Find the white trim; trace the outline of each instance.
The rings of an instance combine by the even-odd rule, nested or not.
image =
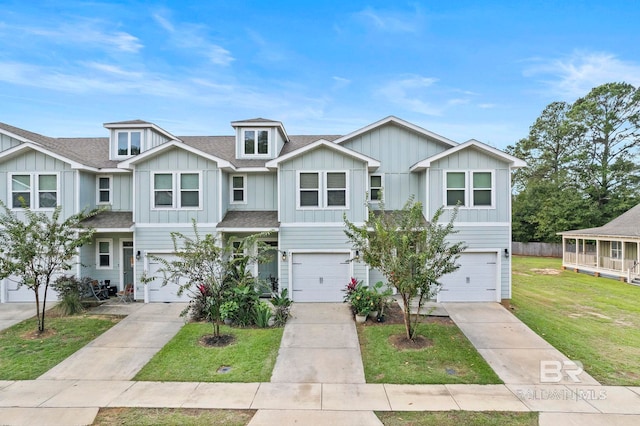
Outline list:
[[[289,140],[289,137],[281,121],[235,121],[231,123],[232,127],[236,128],[249,127],[261,127],[274,128],[278,129],[281,133],[286,144]]]
[[[296,210],[348,210],[350,205],[350,175],[349,170],[296,170]],[[318,206],[301,206],[300,194],[302,190],[309,191],[318,190]],[[300,175],[303,174],[318,174],[318,188],[300,189]],[[328,194],[330,190],[337,191],[345,191],[345,206],[329,206]],[[344,173],[345,177],[345,188],[328,188],[328,181],[327,176],[331,173],[339,174]]]
[[[135,266],[136,262],[135,255],[136,254],[135,247],[133,239],[120,239],[120,249],[119,247],[120,252],[119,273],[118,281],[122,284],[121,289],[119,285],[118,290],[124,290],[126,285],[123,279],[124,265],[126,260],[124,257],[124,243],[128,242],[132,243],[132,247],[126,247],[132,249],[133,262],[132,269],[133,278],[132,276],[132,283],[134,287],[134,294],[135,292],[135,282],[136,278],[135,273]]]
[[[321,139],[310,144],[284,155],[269,161],[264,165],[268,168],[272,169],[277,167],[280,163],[296,157],[320,147],[325,147],[364,162],[368,164],[369,171],[372,171],[380,167],[380,162],[372,158],[358,152],[336,144],[336,143]]]
[[[125,123],[115,122],[113,123],[104,123],[102,127],[109,129],[140,129],[144,130],[149,129],[153,129],[170,139],[176,139],[176,137],[167,131],[156,125],[152,123]]]
[[[248,194],[248,179],[246,174],[229,174],[229,195],[230,193],[229,200],[230,204],[247,204]],[[234,177],[241,177],[243,181],[243,185],[242,188],[235,188],[233,181]],[[242,201],[234,201],[234,190],[241,190],[243,195]]]
[[[113,247],[113,238],[97,238],[95,241],[95,268],[102,270],[109,270],[113,269],[114,260]],[[109,256],[109,266],[100,266],[100,256],[105,254]],[[100,252],[100,243],[107,242],[109,250],[107,253]]]
[[[442,170],[443,176],[443,200],[445,209],[452,209],[456,207],[455,205],[447,205],[448,199],[447,194],[449,190],[464,190],[464,205],[459,206],[460,210],[481,210],[496,209],[496,194],[495,171],[496,170],[488,169],[466,170],[447,169]],[[473,205],[474,200],[473,193],[473,177],[475,173],[489,173],[491,177],[491,205],[481,205],[477,206]],[[464,178],[465,184],[464,188],[448,188],[447,181],[447,177],[449,173],[460,173],[464,174]],[[488,190],[483,187],[478,190]]]
[[[7,205],[11,210],[18,211],[23,211],[23,207],[13,207],[13,176],[29,176],[30,181],[29,194],[29,209],[33,211],[52,211],[56,208],[62,205],[61,200],[62,194],[60,182],[60,172],[7,172]],[[39,196],[40,191],[39,186],[39,176],[55,176],[56,180],[56,207],[40,207]],[[25,191],[14,191],[17,192],[27,192]]]
[[[239,158],[250,159],[267,159],[272,157],[272,146],[271,146],[273,137],[272,132],[272,128],[260,126],[248,128],[242,128],[240,131],[239,151],[240,155]],[[254,132],[254,153],[245,153],[245,134],[249,131]],[[258,139],[258,132],[267,132],[267,153],[258,153],[258,148],[259,144]]]
[[[187,223],[179,223],[175,222],[171,223],[162,223],[158,222],[156,223],[136,223],[134,228],[156,228],[165,230],[169,226],[172,228],[193,228],[193,224],[191,222]],[[217,221],[216,223],[198,223],[198,230],[206,228],[214,228],[218,225]]]
[[[218,220],[222,220],[223,216],[223,197],[222,193],[223,185],[223,174],[222,169],[219,168],[218,171],[217,197],[218,201],[218,210],[217,215]]]
[[[203,210],[203,187],[202,171],[152,171],[150,174],[150,183],[151,187],[150,192],[150,211],[199,211]],[[183,207],[181,205],[181,192],[183,191],[181,188],[181,177],[184,175],[198,175],[198,206],[196,207],[191,206]],[[159,174],[162,175],[170,175],[172,178],[172,205],[165,207],[161,206],[159,207],[155,205],[155,194],[156,190],[155,185],[155,176]],[[194,190],[186,190],[192,192]]]
[[[428,137],[435,139],[440,142],[453,147],[459,145],[454,141],[432,132],[394,116],[389,116],[360,129],[346,135],[334,141],[335,143],[340,144],[348,140],[365,133],[378,127],[380,127],[389,123],[393,123],[402,127],[405,127],[413,131]]]
[[[113,205],[113,176],[109,175],[98,174],[96,177],[96,205]],[[100,189],[100,179],[108,179],[109,183],[108,191],[109,195],[109,200],[106,202],[100,201],[100,194],[103,189]],[[135,187],[135,185],[132,186]]]
[[[139,154],[145,151],[145,140],[146,132],[143,131],[143,129],[125,129],[121,130],[117,130],[113,131],[114,139],[113,143],[115,151],[112,158],[116,160],[122,159],[126,159]],[[131,142],[133,133],[140,133],[139,147],[138,148],[139,152],[136,154],[132,153],[132,147]],[[120,151],[119,136],[121,134],[127,134],[127,154],[120,154],[119,151]]]
[[[16,146],[7,150],[0,152],[0,159],[7,160],[22,154],[23,151],[30,149],[51,157],[68,164],[73,169],[78,169],[97,172],[98,168],[90,167],[72,160],[68,158],[53,152],[33,142],[29,141]]]
[[[258,227],[248,228],[242,228],[224,227],[220,227],[215,229],[219,232],[228,233],[248,233],[271,232],[278,232],[280,228],[274,227],[266,227],[262,228]]]
[[[138,163],[172,148],[179,148],[217,163],[219,168],[229,168],[235,171],[235,167],[227,161],[199,150],[188,145],[179,140],[171,140],[143,152],[126,160],[122,161],[118,164],[118,168],[123,169],[131,169],[134,165]]]
[[[286,252],[287,252],[288,272],[288,292],[291,299],[293,300],[293,258],[295,254],[348,254],[351,259],[352,249],[287,249]],[[354,267],[353,262],[349,262],[349,275],[353,277],[354,271]]]
[[[281,223],[279,228],[309,228],[330,227],[339,227],[344,228],[344,222],[289,222],[287,223]],[[353,223],[357,226],[363,226],[364,222],[361,223],[355,222]]]
[[[468,249],[464,250],[461,254],[470,253],[470,254],[477,253],[481,254],[484,253],[491,253],[496,255],[496,267],[495,290],[496,293],[494,302],[500,302],[501,300],[502,287],[501,283],[502,271],[502,254],[501,254],[504,249],[494,248],[478,248],[476,249]],[[436,302],[439,303],[440,301],[440,291],[437,295]]]
[[[259,173],[272,172],[272,169],[270,169],[266,167],[238,167],[234,169],[235,172],[240,173]]]
[[[369,177],[367,183],[367,193],[369,194],[368,198],[368,202],[374,204],[379,204],[381,200],[382,201],[384,202],[384,198],[385,178],[385,174],[383,173],[372,173],[374,174],[369,174]],[[373,177],[377,177],[378,175],[381,179],[381,185],[380,187],[376,187],[376,189],[382,190],[383,199],[379,200],[373,200],[371,197],[371,192],[373,188],[371,186],[371,178]]]
[[[526,162],[497,149],[473,139],[468,141],[418,162],[410,167],[410,171],[419,171],[431,167],[432,163],[472,146],[490,155],[508,163],[511,168],[519,168],[527,166]]]
[[[94,228],[96,233],[130,233],[134,231],[135,225],[133,225],[129,228]]]

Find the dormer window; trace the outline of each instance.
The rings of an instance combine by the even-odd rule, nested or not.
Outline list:
[[[117,133],[117,156],[130,156],[139,154],[141,150],[142,131],[121,131]]]
[[[253,129],[249,130],[243,130],[244,142],[244,155],[259,155],[261,156],[269,154],[269,130],[263,129]]]

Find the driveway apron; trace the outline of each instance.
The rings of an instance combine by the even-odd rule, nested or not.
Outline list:
[[[0,331],[10,327],[18,323],[35,316],[36,315],[35,302],[25,302],[21,303],[0,303]],[[47,310],[55,306],[56,302],[47,302]]]
[[[448,314],[502,380],[507,384],[530,384],[599,385],[597,381],[585,372],[579,373],[581,369],[564,355],[539,336],[501,305],[494,302],[481,303],[443,303]]]
[[[181,303],[154,303],[152,304],[135,304],[135,310],[116,325],[62,362],[38,378],[40,380],[131,380],[144,366],[180,329],[184,324],[184,319],[178,315],[187,304]]]
[[[348,305],[340,303],[294,303],[292,307],[292,315],[286,324],[279,352],[271,379],[271,383],[339,383],[360,384],[365,383],[364,372],[355,324]]]

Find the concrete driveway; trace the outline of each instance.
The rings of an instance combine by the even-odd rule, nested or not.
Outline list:
[[[27,302],[23,303],[4,303],[0,304],[0,330],[3,330],[12,326],[20,322],[36,315],[36,311],[35,302]],[[46,304],[49,308],[49,305],[53,306],[54,304],[50,302]]]
[[[554,384],[577,385],[600,385],[597,381],[574,365],[569,359],[539,336],[501,305],[494,302],[484,303],[442,303],[448,314],[501,379],[507,384]]]

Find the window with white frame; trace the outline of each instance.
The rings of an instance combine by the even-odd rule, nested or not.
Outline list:
[[[113,245],[113,241],[110,239],[96,239],[96,267],[99,269],[112,269]]]
[[[111,202],[112,180],[112,176],[98,176],[97,181],[97,204],[110,204]]]
[[[136,155],[141,152],[142,136],[142,131],[121,131],[117,133],[117,156],[127,156]]]
[[[153,207],[156,209],[193,209],[200,208],[201,202],[201,179],[199,173],[191,173],[176,172],[172,173],[153,173]]]
[[[242,204],[247,202],[246,193],[246,175],[231,175],[231,204]]]
[[[348,207],[348,186],[347,188],[348,176],[346,171],[328,171],[326,172],[298,172],[297,177],[297,207],[301,209],[310,208],[323,208],[327,209],[344,208]]]
[[[11,207],[15,209],[23,208],[46,209],[52,209],[58,206],[58,178],[56,174],[48,174],[31,173],[27,174],[15,174],[11,175]]]
[[[474,208],[492,207],[494,202],[493,176],[493,172],[489,171],[452,171],[446,172],[445,185],[445,190],[446,206],[453,206],[460,205],[461,207]]]
[[[376,175],[370,175],[370,185],[369,200],[372,202],[378,202],[382,200],[383,192],[382,193],[383,185],[383,175],[378,174]]]
[[[620,241],[612,241],[611,244],[611,258],[614,259],[622,259],[622,242]]]
[[[244,147],[243,147],[245,155],[269,155],[269,130],[263,129],[252,129],[250,130],[244,130],[243,133]]]

